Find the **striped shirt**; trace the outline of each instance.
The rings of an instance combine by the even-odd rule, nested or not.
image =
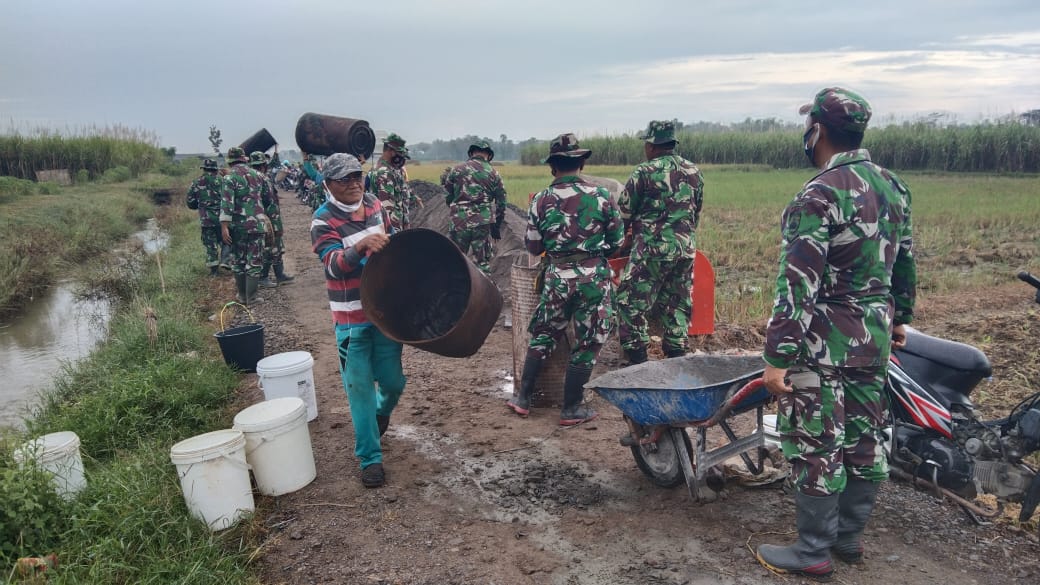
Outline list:
[[[312,247],[324,266],[328,295],[334,323],[337,329],[371,325],[362,308],[360,294],[360,285],[363,266],[366,260],[356,249],[355,245],[370,234],[385,233],[386,222],[384,211],[378,199],[370,193],[366,193],[359,207],[353,211],[331,198],[314,212],[310,228]]]

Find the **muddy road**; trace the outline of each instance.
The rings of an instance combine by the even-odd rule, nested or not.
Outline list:
[[[628,449],[617,442],[626,428],[618,411],[598,398],[592,402],[602,416],[592,423],[564,430],[557,426],[558,410],[536,409],[527,420],[513,415],[504,404],[512,388],[512,333],[500,321],[476,356],[455,360],[405,347],[403,362],[409,384],[383,441],[387,486],[368,490],[359,483],[348,405],[337,370],[335,345],[321,268],[308,246],[309,211],[287,192],[283,196],[289,271],[297,275],[297,283],[261,293],[266,300],[254,313],[266,326],[267,354],[301,349],[313,354],[319,417],[309,425],[319,474],[313,483],[292,495],[257,499],[263,544],[258,560],[265,584],[331,583],[372,585],[527,584],[590,585],[799,583],[799,579],[774,577],[756,562],[751,550],[760,543],[793,541],[794,501],[777,486],[745,487],[732,480],[715,503],[694,504],[684,489],[657,489],[639,472]],[[877,509],[865,535],[867,564],[859,569],[837,564],[836,582],[850,584],[884,583],[1008,585],[1040,583],[1040,550],[1035,535],[1006,525],[976,526],[957,508],[899,483],[883,484]],[[724,328],[701,347],[757,349],[758,333]],[[252,375],[243,380],[242,406],[263,398]],[[1005,311],[1029,311],[1029,294],[1008,293]],[[608,351],[597,371],[614,365]],[[230,277],[217,285],[232,290]]]

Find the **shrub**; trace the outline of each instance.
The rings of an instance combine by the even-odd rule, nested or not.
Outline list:
[[[86,169],[79,169],[75,175],[75,184],[87,184],[90,180],[90,172]]]
[[[117,166],[109,169],[104,172],[101,178],[101,182],[106,183],[112,183],[125,182],[131,178],[131,172],[129,168],[125,166]]]
[[[32,462],[20,468],[6,454],[7,448],[5,454],[0,459],[0,560],[1,566],[8,567],[20,556],[34,556],[50,552],[56,544],[56,535],[60,534],[65,524],[65,515],[62,502],[55,491],[51,475]]]
[[[61,187],[57,184],[53,182],[40,182],[37,187],[37,189],[40,194],[48,195],[59,194]]]

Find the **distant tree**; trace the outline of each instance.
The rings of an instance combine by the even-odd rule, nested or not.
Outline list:
[[[171,160],[175,157],[176,153],[176,147],[172,146],[159,149]]]
[[[1029,126],[1040,126],[1040,109],[1034,109],[1021,114],[1020,115],[1020,120],[1024,123]]]
[[[216,125],[211,125],[209,133],[209,141],[216,155],[218,156],[221,154],[220,147],[222,143],[221,132]]]

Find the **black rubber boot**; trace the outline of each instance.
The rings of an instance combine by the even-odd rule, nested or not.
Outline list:
[[[276,281],[279,284],[287,284],[291,283],[295,281],[295,276],[284,273],[284,264],[280,262],[273,264]]]
[[[245,275],[245,291],[246,305],[263,303],[263,299],[257,295],[260,280],[259,276]]]
[[[236,285],[236,289],[237,293],[236,298],[239,303],[245,304],[247,300],[246,291],[246,274],[234,273],[234,277]]]
[[[830,550],[837,540],[838,522],[838,506],[839,494],[822,497],[808,496],[796,491],[798,541],[789,547],[765,544],[759,546],[756,555],[759,562],[768,569],[779,574],[797,574],[821,581],[829,581],[833,574]]]
[[[584,385],[590,380],[592,368],[587,366],[568,365],[565,376],[564,385],[564,406],[561,412],[559,425],[564,426],[571,426],[590,421],[598,417],[598,413],[583,404],[584,392]]]
[[[270,274],[271,264],[265,263],[263,266],[259,280],[258,286],[261,288],[276,288],[278,283],[270,278]]]
[[[664,354],[666,358],[670,358],[681,357],[685,356],[687,353],[685,349],[681,347],[674,347],[666,344],[663,348]]]
[[[647,360],[647,351],[645,347],[639,347],[641,348],[625,349],[624,351],[630,365],[634,365],[646,362]]]
[[[507,402],[507,406],[521,416],[527,416],[530,411],[532,398],[537,378],[544,360],[531,357],[525,358],[520,387],[517,395],[512,398]]]
[[[863,562],[863,554],[862,533],[875,505],[879,484],[874,482],[849,476],[847,481],[845,490],[839,495],[838,512],[838,525],[837,540],[831,551],[837,558],[849,564],[858,564]]]

